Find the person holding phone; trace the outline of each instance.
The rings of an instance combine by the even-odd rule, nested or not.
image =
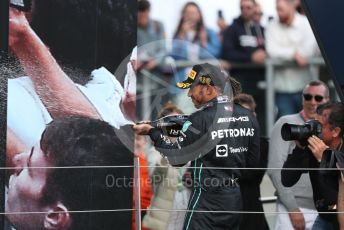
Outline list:
[[[223,40],[223,33],[227,25],[223,16],[223,14],[222,10],[218,10],[217,15],[218,15],[217,24],[219,28],[219,36],[222,43]]]
[[[178,56],[177,59],[192,59],[190,60],[198,59],[202,59],[214,57],[218,57],[220,49],[220,43],[218,38],[215,32],[205,26],[203,18],[200,7],[196,3],[192,2],[187,2],[183,8],[176,32],[175,31],[174,39],[182,40],[187,41],[198,46],[208,52],[208,55],[201,49],[198,50],[198,53],[195,49],[190,53],[190,49],[186,50],[178,46],[178,42],[173,44],[173,49],[172,53],[174,56]],[[187,54],[184,52],[188,52]],[[182,51],[182,53],[179,52]]]
[[[200,7],[194,2],[189,2],[184,5],[182,10],[180,19],[175,33],[173,38],[172,49],[172,57],[176,60],[187,60],[195,62],[202,59],[214,59],[219,57],[221,44],[218,36],[216,32],[206,27],[205,25]],[[176,83],[182,81],[185,77],[190,69],[180,69],[177,73],[174,78],[171,79],[171,86],[169,92],[175,104],[182,108],[193,108],[192,104],[185,101],[186,93],[174,86]],[[190,109],[183,112],[190,113],[195,110]]]

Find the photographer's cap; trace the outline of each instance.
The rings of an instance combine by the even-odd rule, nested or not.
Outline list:
[[[193,84],[199,84],[217,86],[221,88],[222,90],[225,85],[226,81],[226,77],[219,67],[212,65],[208,63],[204,63],[202,64],[198,64],[193,66],[191,71],[189,73],[187,79],[181,82],[179,82],[175,85],[179,88],[184,89],[190,88]]]

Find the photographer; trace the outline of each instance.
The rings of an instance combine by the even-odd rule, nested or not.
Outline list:
[[[338,222],[336,213],[338,194],[338,185],[339,171],[311,170],[307,169],[320,168],[320,163],[324,165],[324,160],[328,152],[333,150],[335,151],[344,152],[343,140],[344,120],[344,108],[343,104],[337,103],[328,103],[318,107],[316,119],[321,123],[321,132],[316,135],[312,135],[308,138],[305,145],[301,144],[304,140],[296,140],[297,145],[293,150],[292,154],[288,155],[287,161],[284,163],[283,168],[299,168],[296,170],[282,170],[281,174],[282,184],[287,187],[293,186],[300,178],[302,174],[309,172],[309,174],[313,190],[313,198],[315,206],[319,212],[334,212],[333,214],[325,213],[319,213],[319,214],[315,221],[312,229],[338,229]],[[299,170],[300,168],[304,168],[304,170]]]
[[[313,193],[311,183],[309,177],[306,173],[302,175],[299,181],[291,187],[287,188],[281,184],[281,170],[279,170],[283,165],[289,153],[290,155],[295,147],[295,141],[283,141],[281,134],[281,128],[284,123],[299,124],[303,124],[307,121],[315,118],[318,105],[326,103],[329,99],[329,90],[326,84],[321,81],[311,81],[304,87],[302,100],[303,108],[299,113],[283,116],[275,123],[270,136],[270,142],[268,158],[268,168],[267,172],[276,190],[275,194],[278,198],[276,204],[276,209],[277,213],[274,229],[277,230],[287,230],[291,229],[302,230],[311,230],[317,215],[313,200]]]

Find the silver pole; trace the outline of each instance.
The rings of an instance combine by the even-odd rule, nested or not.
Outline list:
[[[151,111],[151,105],[150,101],[151,97],[151,79],[145,74],[143,74],[143,89],[142,93],[143,99],[143,104],[141,113],[143,116],[143,120],[149,120],[150,118],[150,114],[146,112],[149,111]]]
[[[314,80],[319,80],[319,69],[318,64],[316,64],[310,63],[309,66],[310,73],[311,75],[311,79]]]
[[[274,72],[274,65],[272,60],[271,59],[267,59],[265,63],[266,67],[265,79],[267,84],[266,93],[266,130],[267,136],[270,136],[270,133],[274,124],[275,114],[274,110],[275,106],[275,101],[274,82],[274,78],[273,80]]]
[[[134,189],[135,205],[135,216],[136,230],[141,230],[141,210],[140,185],[140,164],[139,157],[134,157]]]

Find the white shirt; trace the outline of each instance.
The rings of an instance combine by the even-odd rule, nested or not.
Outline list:
[[[317,44],[309,23],[306,17],[297,13],[296,13],[293,21],[290,26],[280,23],[278,19],[270,22],[266,30],[266,47],[268,54],[271,58],[286,60],[294,60],[295,53],[297,52],[307,58],[315,56],[318,51]],[[275,90],[278,92],[294,93],[302,90],[306,84],[310,81],[312,77],[308,68],[287,67],[282,69],[277,69],[275,72]]]
[[[44,131],[46,124],[52,121],[52,118],[35,91],[32,81],[29,77],[22,77],[14,79],[8,79],[8,95],[7,118],[7,126],[12,129],[21,140],[29,147],[33,146],[40,140],[42,132]],[[108,70],[102,67],[91,72],[92,78],[85,86],[77,85],[81,92],[84,94],[100,115],[102,119],[117,128],[120,126],[130,123],[124,116],[120,108],[120,103],[124,92],[123,88],[116,78]]]

